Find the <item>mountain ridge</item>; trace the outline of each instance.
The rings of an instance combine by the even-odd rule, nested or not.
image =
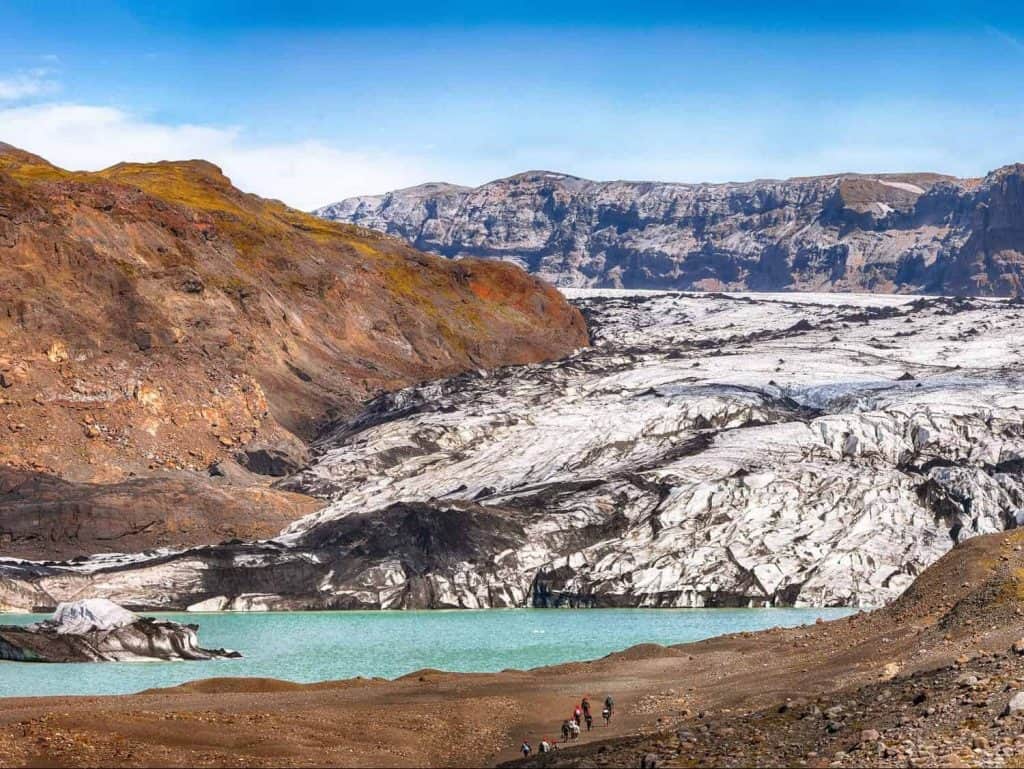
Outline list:
[[[1024,166],[1010,163],[980,178],[959,178],[934,172],[848,173],[739,182],[693,183],[641,181],[594,181],[552,171],[528,171],[471,188],[436,182],[377,195],[351,197],[314,211],[323,218],[358,224],[404,239],[416,247],[451,258],[477,257],[510,260],[560,286],[687,289],[691,290],[786,290],[1013,295],[1020,292],[1024,255]]]

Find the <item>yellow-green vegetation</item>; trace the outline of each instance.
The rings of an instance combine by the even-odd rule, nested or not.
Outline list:
[[[497,265],[475,268],[472,275],[440,258],[423,255],[382,234],[351,225],[332,222],[238,190],[216,165],[200,160],[118,164],[97,172],[68,172],[30,154],[0,144],[0,169],[28,187],[62,181],[73,186],[53,189],[74,197],[76,185],[104,185],[103,200],[113,195],[116,207],[174,234],[185,264],[192,259],[196,241],[206,241],[213,252],[232,261],[231,266],[206,280],[208,285],[236,298],[256,292],[264,282],[324,300],[360,268],[367,270],[365,285],[379,283],[409,312],[415,325],[437,332],[455,352],[465,354],[471,338],[484,338],[492,324],[533,324],[534,311],[522,302],[538,289],[524,277]],[[122,262],[120,271],[132,278],[135,268]],[[132,194],[139,189],[149,200]],[[169,206],[154,205],[154,199]]]
[[[218,167],[205,161],[193,160],[177,162],[167,161],[147,164],[121,163],[96,173],[95,177],[134,186],[157,198],[208,213],[226,215],[234,217],[242,228],[233,234],[242,240],[238,245],[251,247],[260,237],[279,235],[287,230],[296,235],[306,236],[321,243],[346,242],[355,247],[367,256],[376,256],[377,252],[360,241],[379,239],[379,235],[347,225],[334,223],[291,208],[278,201],[265,199],[237,190]]]
[[[1003,586],[999,598],[1001,602],[1015,601],[1014,602],[1024,601],[1024,569],[1016,569]]]
[[[183,162],[162,162],[149,164],[121,163],[96,173],[96,177],[138,187],[149,194],[167,201],[186,205],[203,211],[228,213],[243,217],[246,213],[227,193],[232,190],[230,183],[217,167],[203,161],[187,161]]]
[[[22,182],[45,181],[60,181],[73,175],[56,167],[39,157],[0,142],[0,172]]]
[[[322,243],[342,241],[354,246],[367,257],[378,253],[360,241],[379,240],[381,236],[347,225],[335,223],[290,208],[278,201],[268,200],[238,191],[216,165],[200,160],[147,163],[120,163],[98,172],[74,172],[61,169],[34,155],[0,144],[0,171],[23,183],[68,181],[80,183],[110,182],[129,185],[166,202],[215,215],[221,224],[234,219],[238,226],[232,234],[232,240],[244,250],[249,250],[261,236],[281,235],[285,231],[292,231]]]

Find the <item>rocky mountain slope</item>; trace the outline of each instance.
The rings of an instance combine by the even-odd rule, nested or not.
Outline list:
[[[837,295],[705,295],[584,292],[576,301],[588,319],[595,345],[559,361],[464,374],[379,396],[355,419],[341,421],[314,446],[314,462],[276,487],[324,499],[326,505],[272,540],[58,564],[0,564],[0,605],[47,606],[82,595],[101,595],[133,608],[431,608],[517,606],[617,606],[880,605],[898,596],[922,570],[962,539],[1015,526],[1024,516],[1024,389],[1019,368],[1024,310],[1017,301]]]
[[[418,248],[451,257],[490,257],[516,261],[535,273],[564,286],[738,290],[860,291],[1013,296],[1020,292],[1024,273],[1024,165],[1001,167],[982,179],[958,179],[931,173],[829,176],[719,184],[682,184],[647,182],[598,182],[537,170],[471,188],[433,183],[380,195],[347,199],[316,211],[323,218],[363,225],[404,238]]]
[[[226,535],[269,536],[317,503],[265,488],[262,474],[281,476],[306,462],[305,444],[325,423],[357,412],[360,401],[376,392],[462,371],[559,357],[588,342],[583,320],[556,290],[508,265],[477,261],[456,263],[419,253],[396,240],[352,226],[334,224],[237,190],[215,166],[202,161],[119,165],[97,173],[71,173],[7,145],[0,149],[0,555],[55,555],[219,541]],[[238,502],[224,502],[226,486],[249,488]],[[94,483],[122,485],[99,492]]]

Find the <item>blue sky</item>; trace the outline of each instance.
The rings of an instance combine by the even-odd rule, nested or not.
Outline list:
[[[544,168],[595,178],[719,181],[850,171],[933,170],[973,176],[1024,157],[1024,11],[1010,3],[803,2],[548,3],[340,2],[147,2],[0,0],[0,137],[70,168],[99,168],[118,161],[202,156],[220,164],[241,187],[306,208],[344,197],[439,179],[471,185],[527,169]]]

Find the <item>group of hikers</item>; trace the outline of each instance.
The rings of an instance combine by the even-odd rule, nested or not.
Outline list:
[[[561,726],[562,743],[577,739],[580,735],[584,725],[588,732],[592,729],[594,720],[591,711],[591,706],[588,698],[584,696],[574,708],[571,718],[565,719]],[[614,706],[614,701],[611,695],[605,697],[602,715],[605,727],[609,725],[612,717]],[[544,754],[556,749],[559,741],[550,741],[545,738],[541,740],[538,746],[538,752]],[[529,741],[524,740],[521,748],[521,752],[524,758],[529,757],[533,750]]]

